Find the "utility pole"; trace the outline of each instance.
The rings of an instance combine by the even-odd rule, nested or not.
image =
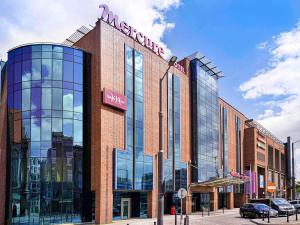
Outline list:
[[[292,142],[292,200],[296,199],[295,198],[296,187],[295,186],[295,166],[294,151],[294,143],[296,142]]]
[[[164,210],[164,167],[163,165],[164,161],[163,140],[163,115],[162,110],[163,82],[164,79],[168,73],[170,67],[174,65],[177,60],[177,56],[172,56],[169,62],[169,66],[164,75],[160,80],[159,89],[160,87],[159,94],[159,141],[158,162],[158,202],[157,221],[157,225],[162,225],[164,224],[163,220]]]
[[[251,163],[250,165],[250,173],[249,171],[250,179],[250,186],[249,184],[250,188],[249,186],[250,195],[250,199],[252,199],[252,194],[253,196],[252,191],[252,172]]]
[[[300,140],[295,140],[297,141],[292,142],[292,200],[294,200],[296,196],[296,192],[295,177],[295,163],[294,148],[294,144],[298,143],[299,141],[300,143]]]

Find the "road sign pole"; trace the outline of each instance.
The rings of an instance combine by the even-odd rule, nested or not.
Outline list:
[[[182,197],[181,199],[181,214],[180,221],[180,225],[182,224]]]

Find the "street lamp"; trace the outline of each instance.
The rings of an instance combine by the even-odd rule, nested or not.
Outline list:
[[[164,157],[163,154],[163,123],[162,102],[162,92],[163,86],[162,88],[163,81],[169,70],[172,65],[173,67],[177,60],[177,56],[172,56],[169,61],[167,70],[162,78],[160,78],[160,94],[159,99],[160,97],[159,106],[159,142],[158,163],[158,206],[157,221],[157,225],[163,225],[164,205],[164,187],[163,189],[164,184],[164,180],[163,175],[164,177],[163,166]]]
[[[292,191],[293,189],[292,194],[292,200],[296,199],[295,198],[296,189],[295,184],[295,165],[294,150],[294,144],[298,143],[299,141],[300,143],[300,140],[298,140],[293,142],[292,143]]]

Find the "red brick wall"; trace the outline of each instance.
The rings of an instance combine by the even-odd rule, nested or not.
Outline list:
[[[168,63],[164,60],[133,40],[109,25],[102,21],[98,21],[95,28],[74,45],[77,46],[92,54],[92,72],[91,76],[92,84],[92,94],[91,98],[92,106],[91,118],[92,122],[91,131],[91,136],[92,146],[91,155],[92,163],[91,176],[92,188],[96,193],[96,223],[108,223],[112,221],[113,192],[112,188],[113,180],[113,148],[119,148],[124,149],[124,135],[125,113],[102,104],[101,99],[101,92],[103,88],[107,88],[119,93],[124,94],[124,46],[125,44],[143,53],[144,61],[144,92],[145,154],[154,156],[154,189],[152,194],[148,194],[148,199],[152,201],[148,208],[150,216],[156,216],[157,194],[157,158],[159,135],[159,125],[158,121],[159,103],[159,79],[163,77],[168,67]],[[172,68],[169,71],[174,73],[180,77],[181,87],[181,150],[182,154],[181,159],[186,162],[190,159],[190,133],[189,80],[187,76],[176,69]],[[165,156],[167,156],[167,76],[163,83],[164,92],[163,95],[163,112],[164,144]]]
[[[237,158],[236,149],[236,126],[235,121],[237,116],[240,118],[241,122],[241,166],[242,164],[241,172],[243,172],[243,151],[244,139],[243,141],[244,133],[244,124],[247,119],[247,117],[240,112],[224,100],[220,98],[219,99],[219,114],[220,112],[220,107],[225,107],[228,111],[228,170],[231,171],[231,170],[236,171],[236,156]],[[222,151],[221,140],[220,138],[220,152]],[[219,137],[221,138],[221,127],[220,127],[219,131],[220,133]],[[221,122],[220,125],[221,126]]]
[[[6,143],[7,135],[7,110],[6,106],[7,100],[7,91],[6,80],[5,80],[3,88],[3,95],[1,96],[0,113],[0,224],[4,224],[5,218],[5,207],[6,187],[6,165],[7,147]]]

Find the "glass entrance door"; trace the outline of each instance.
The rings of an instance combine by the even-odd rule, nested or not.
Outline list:
[[[131,199],[129,198],[122,198],[121,201],[121,218],[124,219],[129,219],[131,216]]]

